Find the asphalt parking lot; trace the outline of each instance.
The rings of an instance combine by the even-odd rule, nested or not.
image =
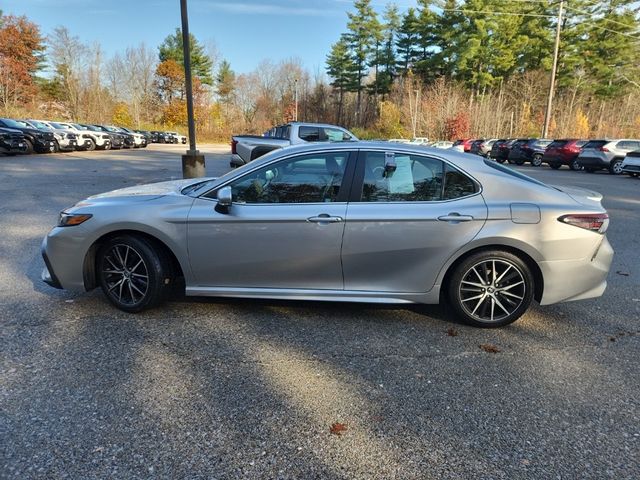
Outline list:
[[[608,236],[616,252],[605,295],[599,299],[535,308],[509,328],[482,331],[448,321],[438,306],[400,308],[369,305],[202,299],[184,299],[141,314],[129,315],[111,308],[98,291],[80,295],[53,289],[41,283],[40,241],[57,219],[58,211],[91,194],[145,182],[181,178],[180,157],[186,147],[153,145],[143,150],[0,157],[0,478],[288,478],[311,478],[640,479],[640,179],[531,167],[518,168],[544,181],[599,190],[612,218]],[[228,170],[228,146],[206,146],[207,172],[216,176]]]

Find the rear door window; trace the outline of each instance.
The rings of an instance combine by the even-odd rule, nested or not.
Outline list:
[[[565,146],[568,142],[567,140],[554,140],[549,146],[549,148],[560,148]]]

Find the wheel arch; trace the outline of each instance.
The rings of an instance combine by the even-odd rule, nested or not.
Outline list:
[[[541,270],[534,258],[530,254],[515,246],[505,244],[494,243],[477,246],[465,251],[456,257],[446,268],[441,282],[440,295],[442,300],[447,293],[450,279],[457,266],[467,258],[479,252],[494,250],[500,250],[508,252],[520,258],[529,268],[534,278],[534,297],[537,302],[541,301],[544,290],[544,278]]]
[[[167,255],[170,262],[174,278],[184,278],[184,270],[173,250],[163,241],[156,236],[144,231],[133,229],[117,229],[104,234],[95,240],[86,252],[83,262],[83,278],[86,291],[94,289],[98,286],[96,271],[96,255],[102,245],[111,238],[122,235],[127,235],[136,236],[144,239]]]

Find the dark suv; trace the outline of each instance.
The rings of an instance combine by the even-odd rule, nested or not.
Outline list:
[[[508,156],[508,162],[520,165],[529,162],[536,167],[540,166],[542,163],[543,156],[547,147],[552,143],[552,139],[518,139],[513,145]]]
[[[19,130],[0,128],[0,153],[7,155],[14,155],[20,153],[25,153],[27,149],[26,141],[24,136]]]
[[[559,169],[562,165],[566,165],[572,170],[581,170],[582,167],[577,160],[582,148],[587,142],[586,140],[574,139],[559,139],[553,141],[546,149],[542,159],[542,163],[547,163],[552,169]]]
[[[25,153],[33,153],[34,151],[38,153],[47,153],[54,152],[56,148],[54,134],[51,132],[47,132],[36,129],[30,126],[25,122],[18,121],[6,118],[0,118],[0,127],[17,130],[24,135],[25,141],[27,148]]]
[[[490,152],[489,157],[494,159],[500,163],[504,163],[508,158],[511,147],[516,140],[514,139],[497,139],[493,144]]]

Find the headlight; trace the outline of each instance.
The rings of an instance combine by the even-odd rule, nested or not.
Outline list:
[[[54,132],[54,136],[55,136],[59,139],[63,139],[65,138],[65,134],[63,133]]]
[[[90,219],[93,216],[90,214],[73,214],[67,213],[63,211],[60,214],[57,227],[62,227],[73,226],[81,224]]]
[[[42,133],[36,133],[35,136],[36,138],[40,139],[44,138],[44,134]]]

